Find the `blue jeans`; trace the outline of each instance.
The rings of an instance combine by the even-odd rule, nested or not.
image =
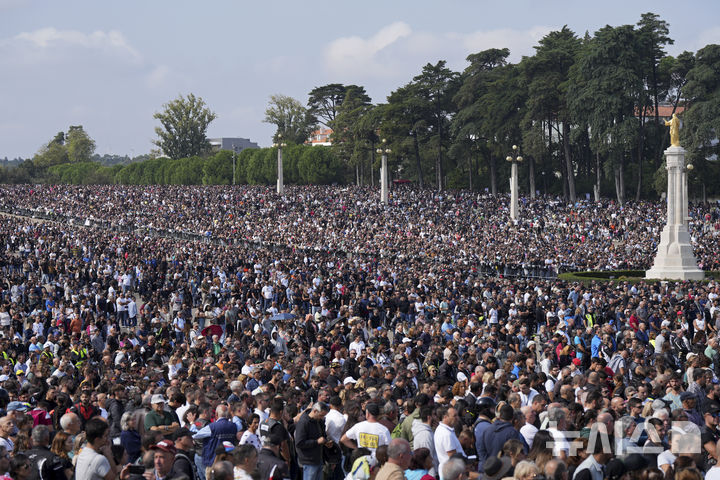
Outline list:
[[[322,480],[323,476],[323,465],[302,465],[303,479],[301,480]]]
[[[200,480],[206,480],[205,477],[205,466],[203,461],[202,456],[195,454],[195,459],[194,457],[196,467],[197,467],[198,476],[200,477]]]

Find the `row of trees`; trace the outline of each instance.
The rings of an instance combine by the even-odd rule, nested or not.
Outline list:
[[[514,145],[519,145],[528,165],[521,169],[521,179],[532,196],[538,190],[560,193],[574,202],[579,192],[613,193],[620,202],[633,195],[636,199],[652,196],[666,189],[662,154],[670,139],[660,116],[660,107],[667,104],[672,112],[681,112],[686,124],[681,140],[696,168],[690,179],[705,191],[706,187],[718,194],[717,182],[707,182],[718,174],[718,164],[707,160],[718,153],[717,133],[720,128],[720,45],[709,45],[695,53],[685,52],[675,57],[666,54],[665,47],[674,43],[669,34],[669,24],[652,13],[645,13],[636,25],[608,26],[582,38],[566,27],[548,34],[535,47],[535,53],[516,64],[508,63],[509,49],[490,49],[467,56],[468,65],[463,72],[453,72],[444,61],[425,65],[416,77],[390,94],[386,103],[373,104],[362,86],[331,84],[312,89],[305,109],[299,102],[283,96],[272,96],[265,121],[275,124],[283,139],[302,139],[308,128],[318,123],[333,129],[333,148],[355,173],[357,183],[365,182],[379,163],[375,153],[379,139],[386,138],[394,152],[390,160],[396,175],[415,179],[420,186],[486,188],[496,194],[509,176],[509,166],[504,160]]]
[[[212,154],[174,159],[164,157],[135,162],[126,165],[120,164],[108,166],[92,161],[68,162],[56,164],[43,169],[38,168],[33,161],[28,161],[20,167],[3,171],[1,180],[7,183],[32,183],[40,181],[51,183],[74,184],[131,184],[142,185],[165,184],[206,185],[227,185],[233,183],[233,162],[235,162],[235,182],[239,184],[274,184],[277,177],[277,148],[247,149],[236,155],[229,151],[222,151]],[[289,145],[283,149],[284,177],[286,182],[294,184],[319,184],[344,183],[347,177],[345,165],[330,148],[304,145]]]
[[[152,184],[225,185],[233,183],[233,162],[235,162],[235,182],[239,184],[274,184],[277,177],[277,147],[257,149],[246,149],[236,155],[229,151],[221,151],[210,156],[175,159],[161,158],[131,164],[120,169],[115,176],[115,183],[126,184]],[[305,145],[291,145],[283,149],[284,177],[286,182],[296,184],[327,184],[344,181],[344,165],[329,148],[316,148]]]

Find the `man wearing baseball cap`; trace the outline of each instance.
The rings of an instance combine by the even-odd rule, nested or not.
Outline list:
[[[151,399],[151,407],[152,409],[145,417],[144,423],[146,431],[157,431],[162,433],[168,440],[179,427],[179,423],[174,418],[171,412],[165,411],[165,398],[160,394],[154,394]]]
[[[175,459],[171,471],[171,476],[178,476],[185,475],[188,479],[194,480],[198,478],[196,471],[196,466],[194,462],[194,444],[191,431],[186,428],[181,428],[176,431],[174,444],[176,449]]]
[[[150,448],[154,453],[154,475],[157,480],[170,480],[180,476],[171,474],[177,451],[174,441],[165,439],[150,447]]]

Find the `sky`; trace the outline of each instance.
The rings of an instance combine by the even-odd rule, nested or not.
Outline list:
[[[366,0],[359,2],[341,0],[324,4],[295,0],[246,1],[242,0],[126,0],[119,2],[96,0],[0,0],[0,158],[31,157],[59,131],[67,131],[70,125],[82,125],[96,143],[96,153],[135,156],[151,152],[158,122],[153,117],[169,100],[191,93],[202,98],[218,116],[208,129],[208,137],[242,137],[269,147],[275,127],[262,121],[271,94],[290,95],[305,104],[312,88],[330,83],[363,85],[375,103],[382,103],[393,90],[408,83],[428,63],[446,60],[450,68],[462,72],[468,55],[490,48],[510,48],[512,63],[534,52],[533,47],[548,32],[567,26],[580,35],[610,25],[635,24],[644,12],[654,12],[670,24],[670,35],[676,42],[666,49],[673,56],[686,50],[694,52],[710,43],[720,43],[720,2],[716,0],[679,1],[607,0],[601,2],[581,0],[510,0],[490,2],[482,0]]]

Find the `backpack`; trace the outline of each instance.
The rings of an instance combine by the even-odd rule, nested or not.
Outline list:
[[[182,458],[188,461],[188,462],[191,466],[192,472],[193,477],[189,480],[198,480],[199,476],[195,462],[185,455],[185,454],[177,452],[175,456],[175,459],[180,458]]]

